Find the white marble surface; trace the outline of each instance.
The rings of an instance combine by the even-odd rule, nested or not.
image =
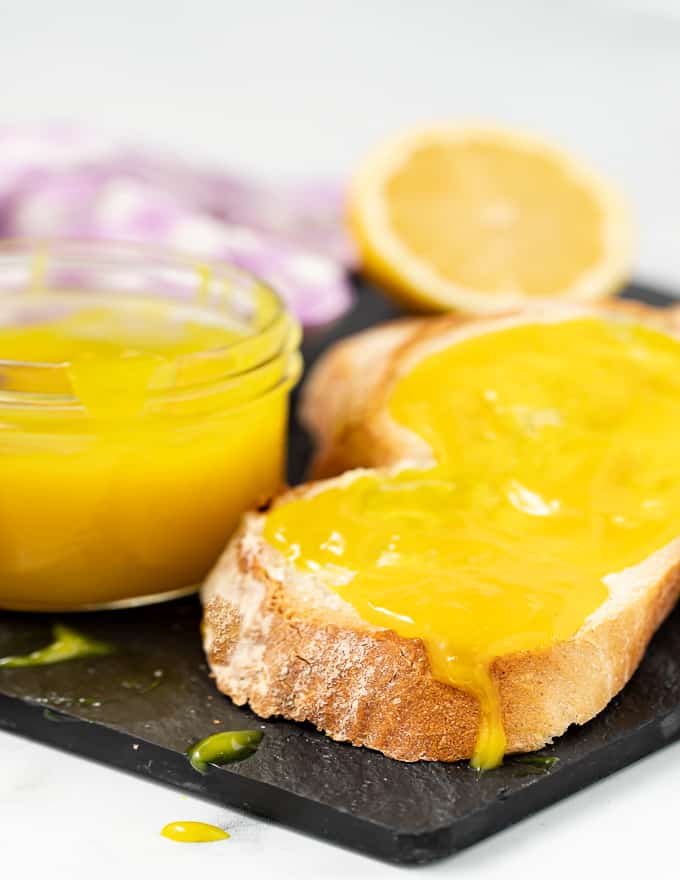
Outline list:
[[[579,151],[624,184],[636,209],[640,228],[639,273],[680,291],[680,5],[673,0],[613,2],[403,2],[372,0],[362,3],[247,0],[182,3],[172,0],[120,1],[104,4],[70,0],[48,5],[41,0],[0,1],[0,119],[75,118],[211,159],[271,174],[344,174],[369,143],[395,127],[431,117],[458,116],[500,120],[544,133]],[[0,735],[0,877],[177,878],[221,872],[228,876],[380,878],[398,870],[4,733]],[[422,875],[492,878],[532,877],[549,870],[551,877],[669,875],[665,865],[675,857],[676,796],[680,754],[678,744],[450,860],[420,871]],[[181,846],[159,837],[160,827],[174,819],[199,819],[221,823],[234,834],[229,841],[201,846]]]

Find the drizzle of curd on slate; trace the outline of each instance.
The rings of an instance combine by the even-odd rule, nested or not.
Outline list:
[[[202,306],[122,294],[87,305],[82,295],[74,294],[68,314],[55,313],[54,299],[36,292],[25,297],[26,308],[38,317],[31,322],[0,328],[0,463],[3,472],[0,499],[0,606],[19,609],[62,610],[190,588],[205,576],[243,512],[274,492],[283,480],[287,402],[286,367],[268,351],[273,339],[251,334],[229,314],[217,318]],[[50,398],[50,406],[14,406],[22,397]],[[258,323],[267,327],[269,314],[258,314]],[[221,382],[222,376],[238,374],[238,381]]]
[[[44,647],[23,655],[13,655],[0,657],[0,667],[11,668],[18,668],[51,665],[76,659],[105,656],[115,652],[113,646],[86,636],[63,624],[55,623],[52,628],[53,636],[53,641]]]
[[[161,835],[176,842],[187,843],[197,843],[212,842],[227,839],[231,836],[221,828],[207,823],[192,821],[181,821],[166,824],[160,832]]]
[[[481,720],[471,765],[482,770],[501,763],[506,744],[498,688],[491,669],[495,657],[525,650],[538,651],[572,636],[608,597],[606,576],[636,564],[680,534],[680,456],[678,452],[678,414],[680,407],[680,344],[665,334],[628,322],[581,318],[509,327],[468,339],[422,359],[392,387],[388,405],[393,420],[427,440],[435,460],[431,467],[372,472],[341,486],[277,506],[266,518],[265,537],[300,568],[321,576],[369,622],[424,641],[434,677],[472,694],[479,702]]]
[[[223,731],[209,736],[192,745],[187,752],[192,768],[201,774],[207,772],[209,764],[223,765],[244,760],[255,754],[264,735],[261,730],[237,730],[235,731]]]

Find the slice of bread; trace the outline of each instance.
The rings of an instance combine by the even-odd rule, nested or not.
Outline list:
[[[310,722],[333,738],[373,748],[399,760],[459,760],[472,755],[480,722],[477,702],[469,693],[433,679],[424,643],[369,624],[333,590],[283,558],[263,537],[265,512],[248,514],[203,589],[205,650],[219,689],[240,705],[247,703],[262,717],[278,716]],[[368,468],[430,464],[433,456],[424,440],[392,421],[385,403],[396,380],[424,357],[472,335],[531,320],[549,322],[582,315],[627,315],[675,334],[679,324],[676,310],[660,311],[637,305],[609,304],[597,307],[539,306],[519,314],[473,320],[456,317],[408,320],[373,329],[341,342],[320,362],[307,382],[302,407],[303,419],[316,437],[318,451],[313,467],[314,475],[334,478],[292,489],[273,503],[279,504],[294,496],[354,480]],[[499,692],[508,752],[532,751],[550,742],[570,725],[585,723],[600,711],[631,677],[652,635],[680,596],[680,537],[640,563],[608,578],[609,598],[591,614],[573,637],[541,649],[496,657],[490,668]]]

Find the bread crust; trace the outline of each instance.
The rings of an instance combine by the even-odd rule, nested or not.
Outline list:
[[[247,703],[262,718],[278,715],[298,721],[308,721],[334,739],[372,748],[401,761],[454,761],[471,757],[479,725],[479,708],[474,696],[433,678],[424,643],[369,624],[329,586],[285,561],[263,538],[265,513],[248,514],[203,588],[205,649],[218,688],[240,706]],[[680,595],[680,537],[638,565],[608,578],[610,595],[572,638],[552,644],[544,650],[519,652],[495,658],[490,670],[499,692],[508,752],[533,751],[552,741],[572,724],[583,724],[603,709],[633,674],[651,638]],[[403,461],[429,463],[432,459],[426,443],[389,420],[384,403],[395,379],[420,358],[466,334],[493,328],[488,318],[480,322],[454,317],[406,321],[377,328],[340,343],[321,361],[308,381],[301,414],[317,439],[316,476],[328,476],[356,466],[386,467]],[[632,315],[671,332],[678,320],[676,311],[660,312],[642,306],[616,303],[576,311]],[[559,320],[562,309],[532,310],[532,320]],[[283,503],[293,494],[314,492],[326,484],[312,483],[288,492],[274,503]],[[499,316],[495,323],[526,321],[527,314]],[[353,481],[362,471],[353,470],[331,482]]]

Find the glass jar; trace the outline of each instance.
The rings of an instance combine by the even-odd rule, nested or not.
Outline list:
[[[195,590],[218,557],[244,511],[265,502],[282,485],[284,475],[289,391],[300,375],[299,328],[274,292],[260,281],[232,267],[124,244],[59,242],[43,244],[12,242],[0,246],[0,608],[49,611],[121,607],[164,600]],[[77,324],[106,351],[109,331],[132,346],[117,355],[66,360],[28,356],[11,358],[16,338],[38,339],[40,351],[48,350],[55,336],[61,346]],[[162,355],[139,355],[134,343],[139,340]],[[199,344],[185,345],[190,329]],[[221,344],[200,344],[203,337]]]

